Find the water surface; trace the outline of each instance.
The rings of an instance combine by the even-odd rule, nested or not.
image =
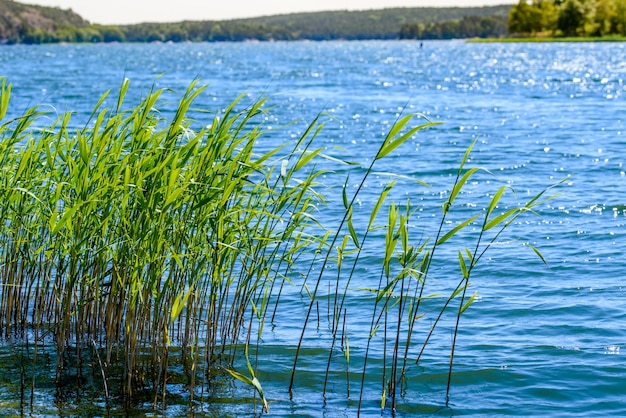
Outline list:
[[[125,77],[132,79],[128,102],[132,104],[154,87],[172,88],[166,112],[194,78],[210,85],[195,104],[211,112],[198,115],[199,123],[209,123],[231,100],[244,93],[243,103],[267,95],[271,110],[266,117],[268,147],[297,137],[319,112],[330,114],[318,142],[328,154],[366,164],[397,116],[413,112],[445,124],[422,132],[383,162],[377,171],[394,171],[432,184],[430,189],[407,180],[397,183],[394,199],[409,198],[419,210],[412,225],[415,243],[432,234],[458,164],[469,143],[478,140],[469,164],[490,170],[469,184],[460,200],[462,213],[483,208],[488,195],[505,183],[514,188],[521,202],[543,188],[571,175],[560,189],[564,194],[543,207],[539,217],[526,217],[502,238],[472,279],[472,290],[479,290],[479,298],[462,319],[449,406],[445,407],[446,372],[451,339],[450,323],[444,323],[419,366],[412,368],[397,414],[540,416],[586,416],[626,415],[624,348],[626,344],[626,304],[623,283],[626,247],[625,174],[626,45],[618,43],[542,44],[472,44],[454,41],[417,43],[411,42],[247,43],[237,44],[3,46],[0,50],[0,71],[13,85],[13,116],[36,104],[54,113],[76,111],[76,123],[84,123],[102,92],[117,89]],[[338,358],[325,403],[320,390],[327,359],[328,333],[311,327],[306,336],[293,398],[286,391],[306,301],[297,285],[289,289],[275,327],[264,332],[259,374],[275,415],[328,416],[354,416],[364,342],[355,336],[368,333],[369,315],[358,310],[366,296],[357,289],[377,284],[379,254],[368,253],[347,303],[351,342],[352,394],[348,398],[344,363]],[[254,411],[253,394],[243,387],[221,393],[197,410],[209,414],[237,415]],[[73,405],[55,401],[54,390],[42,383],[35,393],[34,415],[66,415]],[[452,248],[437,268],[433,287],[447,289],[457,281],[456,247]],[[390,178],[381,174],[371,178],[361,198],[363,210],[354,214],[361,223],[367,222],[370,204]],[[364,406],[365,415],[380,415],[380,380],[368,377]],[[15,411],[14,373],[0,376],[0,406]],[[340,214],[341,204],[332,200],[320,215],[332,225]],[[338,196],[342,184],[329,174],[324,185],[332,196]],[[541,249],[549,268],[522,243],[527,241]],[[171,405],[170,415],[184,411],[180,405]],[[16,355],[4,347],[3,361]],[[334,168],[345,175],[349,168]]]

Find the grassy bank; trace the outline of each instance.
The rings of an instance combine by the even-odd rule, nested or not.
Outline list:
[[[558,42],[556,43],[597,42],[622,42],[626,41],[626,37],[614,35],[615,36],[593,37],[582,36],[580,37],[524,37],[502,38],[479,38],[469,39],[468,42],[477,43],[551,43]]]
[[[299,289],[306,316],[289,319],[299,324],[299,342],[294,353],[290,390],[298,383],[299,359],[313,321],[328,343],[327,384],[332,363],[343,357],[347,370],[358,368],[361,378],[359,401],[363,398],[364,381],[372,354],[382,352],[381,408],[394,407],[409,364],[417,364],[441,320],[447,313],[456,325],[449,360],[449,387],[460,318],[477,296],[470,289],[471,274],[488,249],[521,215],[530,214],[551,197],[543,190],[526,202],[500,207],[503,195],[515,196],[506,185],[498,188],[469,216],[453,217],[462,188],[482,170],[466,166],[473,144],[467,149],[446,194],[436,235],[426,239],[411,227],[414,210],[410,201],[394,202],[387,199],[396,182],[387,183],[371,206],[368,224],[355,224],[352,214],[362,188],[381,160],[398,152],[414,135],[437,124],[415,122],[415,114],[398,118],[367,165],[356,167],[357,189],[348,188],[348,179],[337,178],[334,184],[342,184],[343,215],[337,227],[329,231],[315,216],[326,200],[319,183],[321,175],[338,175],[316,169],[316,162],[325,155],[314,142],[322,126],[316,118],[300,138],[260,153],[255,145],[263,136],[264,100],[245,105],[237,101],[208,123],[192,120],[187,113],[204,88],[193,83],[180,99],[178,108],[170,119],[159,114],[163,90],[151,91],[140,103],[128,107],[123,104],[129,81],[124,82],[113,108],[102,108],[106,94],[96,105],[87,126],[74,127],[70,113],[53,120],[34,107],[14,120],[5,120],[11,88],[4,80],[0,90],[0,217],[0,332],[6,344],[28,343],[30,358],[35,358],[45,344],[56,344],[57,386],[67,384],[66,375],[81,370],[98,378],[108,404],[129,402],[148,391],[155,409],[166,408],[173,355],[182,367],[190,404],[201,402],[215,375],[231,376],[253,387],[267,410],[267,396],[255,373],[264,362],[255,356],[267,325],[277,326],[274,312],[284,309],[281,300],[285,288]],[[346,304],[361,257],[371,247],[376,248],[378,287],[361,291],[371,297],[356,312],[348,311]],[[430,265],[445,256],[440,247],[451,245],[461,233],[465,238],[454,259],[446,262],[456,279],[436,310],[422,306],[439,289],[430,283]],[[345,319],[348,314],[371,317],[368,335],[350,335],[367,346],[364,363],[351,365]],[[327,306],[327,325],[320,331],[319,305]],[[34,365],[31,378],[22,375],[22,386],[37,387]],[[233,369],[236,359],[248,364],[247,371]],[[384,231],[384,243],[374,241],[375,231]]]

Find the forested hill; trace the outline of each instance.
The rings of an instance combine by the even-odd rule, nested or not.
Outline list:
[[[6,0],[0,0],[0,43],[104,42],[173,42],[194,41],[295,40],[337,40],[393,39],[412,37],[419,33],[430,34],[429,38],[467,37],[474,33],[487,33],[483,36],[502,36],[501,24],[499,31],[466,31],[468,25],[492,27],[485,24],[485,19],[503,22],[507,19],[511,5],[489,7],[457,8],[396,8],[377,10],[316,12],[269,16],[254,18],[219,21],[188,21],[172,23],[146,23],[119,26],[91,24],[72,11],[48,7],[32,6]],[[463,27],[463,31],[453,29]],[[452,32],[443,30],[453,28]],[[445,32],[445,36],[437,35]]]
[[[82,28],[86,27],[90,24],[80,16],[70,10],[62,10],[58,8],[38,6],[33,6],[7,0],[0,0],[0,42],[15,42],[33,36],[56,33],[62,31],[66,28]]]
[[[395,39],[399,38],[402,24],[429,24],[447,21],[456,21],[468,16],[495,16],[506,19],[511,5],[500,6],[465,8],[400,8],[358,11],[337,11],[302,13],[223,21],[191,21],[161,24],[157,23],[146,23],[120,27],[129,41],[180,40],[182,38],[193,41],[233,41],[250,39],[265,40],[336,40]]]

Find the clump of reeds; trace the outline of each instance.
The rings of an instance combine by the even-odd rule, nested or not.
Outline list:
[[[138,106],[126,111],[122,103],[129,83],[125,81],[114,109],[101,109],[102,98],[85,128],[71,128],[71,114],[64,114],[50,126],[36,128],[42,114],[34,108],[15,120],[4,121],[0,128],[0,166],[2,170],[0,189],[0,271],[1,291],[0,328],[4,336],[24,336],[36,342],[44,335],[53,335],[60,360],[68,347],[105,347],[104,365],[123,363],[122,386],[126,397],[131,398],[135,387],[149,381],[155,389],[165,386],[170,345],[180,346],[191,377],[199,367],[211,370],[215,354],[236,346],[251,306],[262,311],[268,287],[288,274],[299,254],[318,238],[306,231],[314,225],[313,209],[322,199],[312,187],[318,174],[305,168],[312,155],[306,150],[317,129],[313,126],[289,151],[281,147],[260,155],[252,149],[262,130],[250,121],[262,111],[263,99],[235,113],[236,101],[207,127],[194,131],[186,115],[191,103],[204,88],[192,84],[181,100],[172,120],[164,120],[155,110],[162,91],[152,91]],[[280,173],[268,161],[278,153],[292,165]],[[9,102],[10,86],[2,83],[0,116],[4,116]],[[298,182],[292,181],[294,172],[303,172]],[[59,374],[63,373],[64,361],[59,361]]]
[[[486,209],[444,231],[445,222],[458,194],[478,169],[464,169],[470,150],[464,156],[442,212],[440,228],[432,239],[414,243],[408,227],[412,213],[410,202],[387,203],[393,181],[381,193],[365,228],[353,224],[352,213],[361,188],[351,196],[343,189],[344,217],[336,231],[329,234],[315,218],[316,208],[326,200],[316,190],[316,181],[323,172],[313,165],[321,151],[311,146],[321,126],[316,119],[296,142],[258,154],[255,144],[264,131],[257,118],[263,111],[263,99],[244,107],[238,99],[208,126],[198,129],[187,116],[191,103],[204,90],[194,82],[181,99],[172,119],[164,119],[156,110],[163,90],[151,91],[139,105],[127,109],[123,104],[129,81],[123,83],[115,108],[102,108],[106,95],[101,98],[85,127],[75,128],[69,113],[41,128],[42,113],[34,108],[14,120],[5,120],[11,89],[3,79],[0,96],[0,331],[5,338],[23,338],[35,345],[52,338],[57,347],[59,380],[65,372],[67,350],[92,351],[106,390],[109,379],[120,380],[123,400],[131,400],[137,388],[150,387],[156,403],[165,399],[172,345],[176,347],[188,377],[192,401],[198,376],[225,368],[231,375],[253,386],[267,407],[265,397],[248,356],[248,345],[261,337],[265,323],[273,320],[284,285],[300,271],[309,303],[308,315],[303,318],[301,344],[319,299],[318,293],[329,262],[337,263],[329,309],[330,340],[328,370],[339,340],[349,363],[349,347],[345,330],[346,298],[360,256],[374,229],[386,229],[385,245],[380,255],[380,284],[368,313],[372,318],[366,346],[380,338],[388,365],[383,375],[382,408],[390,398],[394,407],[408,361],[418,361],[447,306],[456,303],[456,323],[475,297],[466,295],[472,271],[487,249],[517,217],[541,204],[545,190],[526,203],[498,214],[497,205],[506,188],[496,190]],[[439,254],[438,249],[470,225],[480,226],[475,241],[458,252],[459,280],[422,341],[412,339],[420,320],[431,263]],[[396,121],[361,180],[363,186],[377,163],[431,123],[410,127],[410,115]],[[250,378],[231,369],[234,357],[245,352]],[[387,222],[376,224],[382,208],[387,208]],[[291,387],[297,372],[300,345],[295,356]],[[366,373],[369,358],[366,352],[362,375]]]
[[[359,186],[351,197],[343,188],[344,216],[340,226],[331,237],[322,264],[335,263],[337,279],[328,299],[329,324],[331,344],[329,351],[323,390],[325,395],[335,351],[340,350],[344,353],[346,367],[350,367],[350,350],[345,328],[347,312],[345,304],[360,258],[370,243],[379,250],[379,283],[377,288],[362,290],[376,295],[370,307],[360,302],[356,316],[371,315],[369,334],[360,336],[365,343],[365,351],[361,374],[358,413],[360,413],[366,384],[371,345],[375,343],[383,350],[381,381],[381,409],[384,410],[390,400],[392,411],[396,410],[400,387],[406,384],[406,372],[410,363],[417,365],[445,313],[452,310],[454,328],[449,358],[448,381],[446,392],[446,406],[448,404],[457,336],[461,317],[474,301],[478,292],[468,295],[472,273],[485,254],[521,216],[528,213],[535,214],[538,207],[559,195],[546,193],[566,180],[565,179],[542,190],[523,203],[501,205],[501,199],[506,192],[515,193],[510,186],[501,186],[492,193],[484,208],[480,206],[469,217],[465,208],[450,222],[451,213],[465,185],[481,171],[491,175],[488,171],[476,167],[465,169],[475,142],[467,148],[461,160],[441,211],[438,227],[433,237],[411,237],[411,226],[415,210],[408,199],[400,204],[385,202],[396,181],[390,181],[381,191],[378,201],[372,205],[369,221],[365,227],[355,226],[352,220],[355,204],[361,191]],[[378,162],[400,146],[420,130],[435,125],[430,123],[408,128],[412,115],[408,115],[396,121],[361,178],[359,185],[363,186]],[[447,296],[444,290],[430,285],[431,265],[438,259],[446,260],[448,273],[458,269],[456,282]],[[325,277],[323,266],[313,286],[307,318],[303,326],[293,365],[290,387],[293,390],[300,350],[312,310],[318,305],[316,296]],[[462,242],[463,246],[456,251],[457,260],[449,260],[450,249],[442,249],[453,241]],[[378,229],[386,230],[383,246],[372,243],[371,233]],[[381,224],[375,223],[380,211],[385,205],[387,209],[387,220]],[[421,308],[437,294],[436,298],[443,301],[434,307]],[[540,251],[528,243],[523,243],[529,247],[545,262]],[[414,337],[419,329],[422,337],[416,341]],[[428,322],[418,322],[428,314]],[[350,381],[348,377],[347,390],[350,397]]]

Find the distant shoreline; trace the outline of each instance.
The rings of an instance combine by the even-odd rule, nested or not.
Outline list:
[[[622,36],[591,37],[584,37],[518,37],[496,38],[476,38],[468,39],[467,42],[476,43],[563,43],[600,42],[626,42],[626,37]]]
[[[438,8],[434,7],[391,8],[356,11],[332,11],[279,15],[222,21],[192,21],[111,25],[92,24],[70,10],[25,4],[6,0],[0,0],[3,10],[0,20],[0,44],[102,43],[123,42],[165,42],[278,41],[307,40],[315,41],[336,40],[380,40],[404,38],[409,39],[440,39],[507,36],[506,22],[511,6]]]

